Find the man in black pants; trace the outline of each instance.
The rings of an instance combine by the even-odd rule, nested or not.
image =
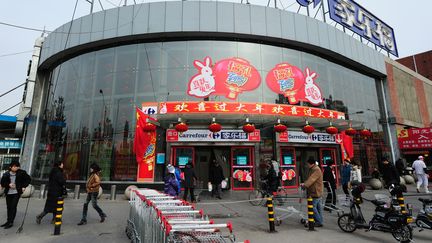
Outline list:
[[[332,167],[334,163],[333,160],[327,160],[327,166],[324,168],[323,179],[326,183],[324,185],[328,193],[326,199],[325,203],[326,207],[325,206],[324,210],[328,211],[332,210],[329,208],[335,208],[336,202],[336,193],[335,195],[336,189],[336,181],[333,172]]]
[[[12,162],[9,167],[9,171],[5,173],[1,179],[1,187],[6,188],[4,192],[6,196],[7,214],[7,222],[0,226],[6,229],[11,228],[13,225],[17,210],[17,206],[21,195],[25,190],[30,183],[31,179],[29,175],[25,171],[20,169],[20,162]]]

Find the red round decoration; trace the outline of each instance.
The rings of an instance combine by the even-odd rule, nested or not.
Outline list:
[[[181,122],[175,125],[175,130],[178,132],[184,132],[188,130],[188,125],[183,122]]]
[[[244,127],[242,128],[245,133],[251,133],[255,131],[255,126],[252,124],[248,123],[242,126]]]
[[[353,136],[358,132],[356,130],[351,127],[345,130],[345,134],[349,136]]]
[[[309,134],[314,132],[315,130],[316,129],[312,126],[310,125],[305,125],[302,130],[303,130],[304,133]]]
[[[238,58],[229,58],[218,61],[215,65],[213,69],[213,74],[215,78],[216,86],[216,90],[214,94],[223,94],[230,99],[235,100],[240,93],[244,91],[250,91],[255,89],[260,86],[261,81],[261,77],[257,69],[253,66],[246,60]]]
[[[211,132],[215,133],[221,131],[222,127],[219,123],[214,122],[210,124],[208,128]]]
[[[331,135],[336,134],[338,133],[338,129],[337,128],[333,126],[330,126],[326,128],[326,132],[329,134],[333,134]]]
[[[274,127],[275,132],[281,133],[286,131],[287,129],[288,128],[284,125],[280,123],[278,125],[277,123]]]
[[[152,132],[156,130],[156,125],[155,125],[151,123],[147,122],[148,123],[145,123],[142,129],[144,130],[142,131],[148,132]]]
[[[369,131],[371,130],[365,129],[364,129],[360,131],[360,134],[361,136],[366,138],[371,136],[373,134]]]
[[[282,94],[288,98],[290,104],[297,104],[300,100],[297,98],[301,95],[301,91],[304,86],[305,82],[305,78],[303,73],[301,69],[288,63],[280,63],[268,72],[266,79],[267,86],[274,92],[278,94]]]

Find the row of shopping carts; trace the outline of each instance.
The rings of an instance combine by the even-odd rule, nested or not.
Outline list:
[[[197,210],[194,206],[187,202],[151,189],[139,189],[131,192],[130,203],[130,212],[126,230],[126,234],[133,243],[168,243],[191,242],[207,242],[211,243],[226,242],[235,242],[235,236],[234,236],[231,223],[218,224],[204,215],[203,210]]]

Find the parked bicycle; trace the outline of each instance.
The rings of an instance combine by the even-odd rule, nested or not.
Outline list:
[[[411,242],[412,238],[412,228],[409,224],[412,222],[412,218],[408,215],[401,212],[400,206],[395,204],[393,200],[389,207],[386,207],[386,202],[378,200],[370,200],[376,206],[375,213],[373,217],[368,224],[366,222],[363,216],[360,205],[363,201],[361,194],[364,192],[365,188],[363,184],[354,185],[351,192],[353,196],[350,201],[350,212],[342,215],[338,219],[338,227],[345,232],[353,233],[357,229],[364,228],[368,231],[373,230],[387,232],[391,233],[396,240],[400,242]],[[397,189],[394,187],[389,188],[392,197],[397,194]]]
[[[264,206],[266,203],[267,198],[271,195],[273,195],[274,200],[275,200],[279,203],[283,203],[283,197],[285,197],[288,193],[286,189],[280,186],[278,187],[277,191],[273,193],[269,189],[267,185],[267,181],[263,179],[260,183],[260,187],[254,190],[249,193],[249,203],[254,206],[260,206],[258,205]]]

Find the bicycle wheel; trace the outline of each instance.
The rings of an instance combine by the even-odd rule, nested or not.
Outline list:
[[[338,224],[339,228],[345,232],[351,233],[355,231],[356,230],[356,226],[354,218],[349,214],[342,214],[338,219]]]
[[[249,193],[249,203],[254,206],[256,206],[263,205],[263,204],[265,200],[264,196],[261,191],[257,190],[254,190]]]

